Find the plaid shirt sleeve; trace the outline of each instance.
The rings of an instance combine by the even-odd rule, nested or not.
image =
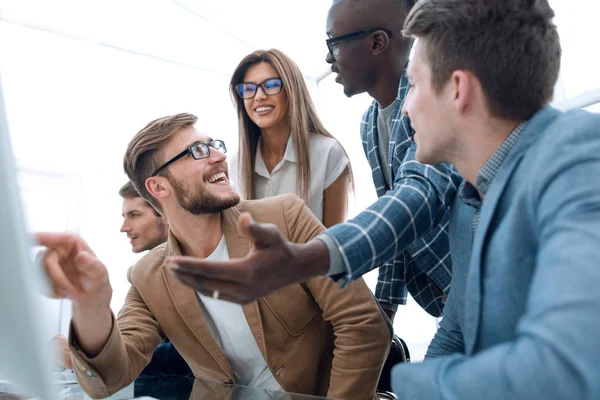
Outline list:
[[[435,316],[441,315],[443,307],[441,289],[447,293],[451,278],[451,263],[448,240],[448,228],[449,208],[461,179],[452,166],[444,164],[434,166],[424,165],[415,160],[416,145],[412,139],[412,130],[409,119],[401,115],[401,106],[395,116],[390,146],[393,150],[387,166],[393,173],[393,188],[386,190],[385,182],[381,181],[376,147],[373,143],[375,121],[373,104],[364,116],[361,132],[365,152],[373,170],[374,183],[380,197],[374,204],[351,220],[331,228],[324,233],[334,239],[346,266],[346,274],[331,277],[344,283],[356,278],[373,269],[381,266],[375,295],[380,302],[392,304],[406,304],[407,290],[425,310]],[[398,97],[401,104],[406,92],[405,81],[403,77]]]
[[[367,209],[348,222],[334,226],[325,233],[334,239],[347,267],[346,276],[338,277],[346,283],[381,265],[385,265],[384,274],[378,300],[394,304],[406,304],[406,288],[414,284],[416,292],[411,291],[416,300],[426,309],[432,306],[419,301],[418,296],[428,295],[428,299],[433,296],[437,299],[441,294],[435,295],[436,290],[428,294],[432,282],[425,271],[435,272],[430,268],[420,265],[419,260],[441,269],[437,273],[441,275],[448,275],[448,283],[440,288],[448,289],[450,272],[446,265],[449,261],[448,247],[438,244],[438,239],[447,241],[447,210],[455,192],[455,173],[450,165],[443,165],[434,167],[421,164],[414,160],[415,145],[412,145],[405,158],[400,175],[396,178],[394,188],[382,196]],[[404,280],[403,290],[392,294],[395,279]],[[394,268],[402,268],[409,280],[395,277]],[[427,237],[427,233],[435,235],[431,238]]]

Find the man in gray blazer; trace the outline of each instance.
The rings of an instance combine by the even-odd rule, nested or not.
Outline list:
[[[417,159],[424,163],[452,162],[467,182],[462,186],[452,209],[450,234],[454,274],[441,325],[424,363],[395,366],[392,375],[394,391],[403,399],[600,399],[600,382],[597,365],[600,358],[600,347],[596,343],[600,330],[600,115],[579,111],[564,113],[548,106],[559,71],[561,50],[553,12],[546,0],[420,0],[407,18],[404,33],[418,39],[408,71],[411,88],[403,111],[411,118],[417,144]]]

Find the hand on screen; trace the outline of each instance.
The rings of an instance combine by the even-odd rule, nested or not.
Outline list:
[[[41,246],[46,246],[46,250],[37,255],[52,285],[52,296],[56,298],[70,298],[74,304],[89,307],[109,307],[112,293],[107,270],[103,263],[98,259],[84,240],[76,234],[66,233],[38,233],[36,237]]]

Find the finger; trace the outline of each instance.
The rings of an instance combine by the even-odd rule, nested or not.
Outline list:
[[[244,259],[232,259],[225,261],[213,261],[191,257],[183,256],[173,256],[167,258],[167,263],[176,266],[177,269],[199,277],[214,279],[218,279],[226,281],[243,282],[248,279],[248,269],[246,266],[247,261]]]
[[[279,242],[280,233],[276,227],[272,224],[262,224],[255,222],[249,213],[242,213],[239,220],[241,232],[243,236],[254,244],[256,248],[264,248]]]
[[[80,284],[85,292],[90,293],[98,290],[109,283],[108,280],[108,274],[105,266],[96,257],[85,251],[80,251],[75,258],[76,267],[80,273]]]
[[[71,233],[49,232],[39,232],[35,234],[36,239],[40,245],[63,252],[69,253],[74,247],[78,251],[87,251],[93,254],[91,249],[84,240],[79,237],[79,235]]]
[[[86,251],[81,251],[76,255],[75,260],[77,266],[79,271],[84,275],[89,278],[94,279],[102,278],[106,276],[107,272],[106,268],[102,262],[92,254]]]
[[[198,276],[189,274],[182,271],[177,271],[176,269],[172,269],[172,272],[179,281],[185,285],[191,288],[195,291],[202,293],[204,289],[203,280],[198,278]]]
[[[35,234],[36,241],[42,246],[52,249],[65,246],[65,244],[73,244],[75,235],[71,233],[45,232],[39,232]]]
[[[173,270],[173,273],[180,282],[207,297],[212,297],[215,292],[218,291],[220,300],[224,300],[240,304],[248,303],[250,301],[245,301],[245,297],[239,295],[244,292],[243,288],[239,285],[231,282],[215,280],[203,280],[194,275],[188,274],[184,272]]]
[[[48,278],[48,282],[51,287],[50,293],[46,295],[52,298],[62,298],[66,297],[66,293],[56,287],[55,283],[46,270],[46,274]],[[39,250],[36,254],[34,261],[34,265],[39,266],[45,270],[47,268],[44,264],[44,259],[48,250]]]
[[[242,234],[246,239],[251,240],[253,239],[252,233],[250,227],[251,225],[255,223],[250,213],[245,212],[241,214],[239,218],[240,230]]]
[[[63,335],[59,333],[54,336],[53,339],[62,342],[67,342],[67,338]]]
[[[67,276],[60,264],[58,254],[53,250],[48,250],[44,255],[42,263],[45,269],[46,273],[52,284],[54,293],[52,294],[59,298],[66,297],[70,297],[69,294],[74,294],[78,292],[76,287]]]

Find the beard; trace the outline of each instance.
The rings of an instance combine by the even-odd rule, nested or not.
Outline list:
[[[171,176],[167,176],[168,179],[173,188],[176,197],[179,203],[185,210],[194,215],[209,214],[214,214],[219,213],[238,204],[240,200],[239,195],[232,191],[231,194],[222,196],[215,196],[207,189],[207,184],[202,181],[195,182],[189,187],[184,186],[182,183]]]

